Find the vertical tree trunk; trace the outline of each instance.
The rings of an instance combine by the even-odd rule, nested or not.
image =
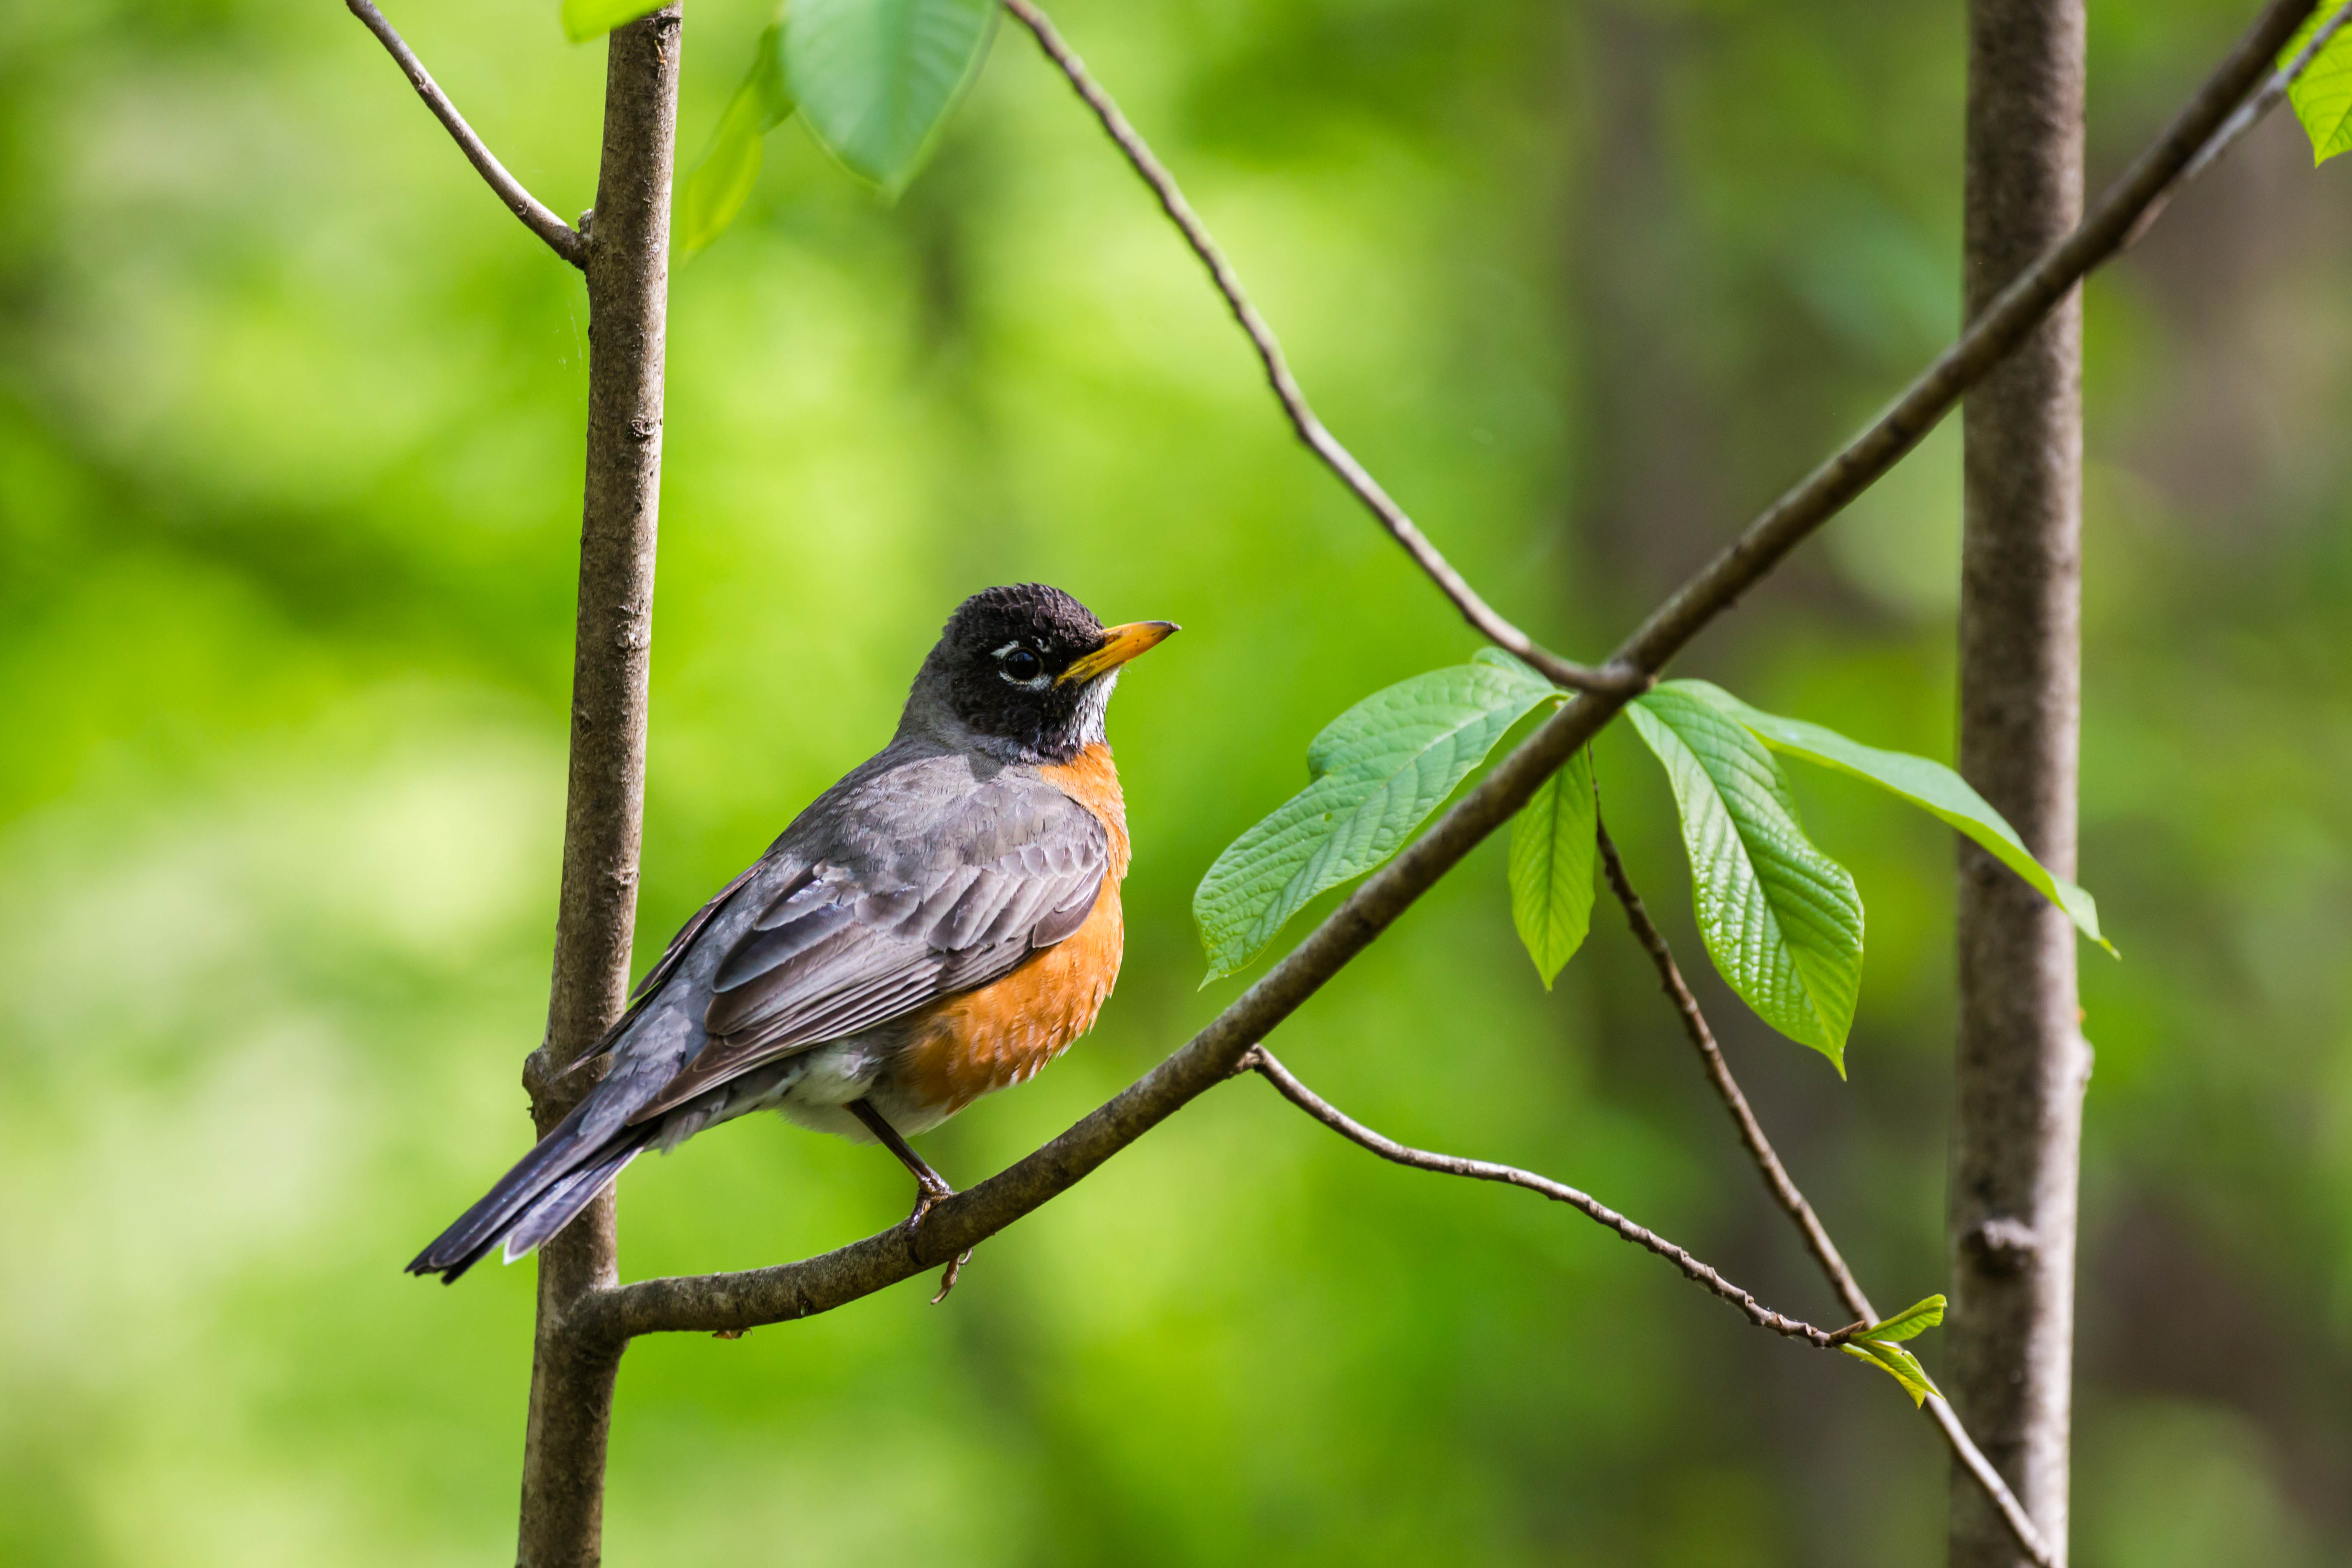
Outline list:
[[[675,4],[611,34],[601,167],[585,267],[590,316],[589,411],[565,844],[548,1033],[523,1074],[541,1134],[558,1121],[586,1087],[561,1076],[617,1018],[625,1004],[637,889],[662,432],[668,241],[682,10]],[[518,1562],[523,1568],[581,1568],[599,1563],[606,1446],[621,1344],[588,1341],[567,1327],[567,1310],[585,1291],[615,1282],[617,1242],[614,1201],[610,1192],[540,1250],[537,1329],[524,1459]]]
[[[1949,1219],[1954,1300],[1945,1385],[1959,1413],[2064,1562],[2067,1534],[2077,1149],[2090,1055],[2078,1028],[2074,935],[2066,919],[1979,847],[1962,848],[1958,921],[1959,1010]],[[2071,300],[1967,399],[1959,749],[1961,771],[2054,871],[2074,875],[2079,706],[2080,297]],[[2077,224],[2083,205],[2083,0],[1970,0],[1964,295],[1972,318],[2023,268]],[[1982,1491],[1956,1468],[1951,1488],[1950,1562],[1956,1568],[2010,1568],[2022,1559]]]

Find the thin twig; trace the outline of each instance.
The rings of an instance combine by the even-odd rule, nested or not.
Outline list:
[[[419,96],[457,142],[461,151],[509,209],[563,259],[584,271],[588,240],[529,193],[476,134],[404,41],[371,0],[345,0],[349,9],[376,37],[398,64]]]
[[[1625,706],[1627,695],[1592,692],[1570,702],[1507,755],[1410,846],[1360,883],[1280,962],[1178,1050],[1067,1131],[1001,1173],[938,1204],[915,1237],[898,1226],[814,1258],[740,1272],[645,1280],[602,1291],[579,1303],[574,1321],[582,1333],[619,1341],[642,1332],[744,1330],[826,1311],[943,1264],[1068,1190],[1179,1109],[1234,1074],[1244,1056],[1377,938],[1473,848],[1519,811],[1551,775]],[[1751,525],[1737,542],[1684,585],[1624,647],[1622,656],[1654,672],[1784,558],[1789,550],[1868,485],[2102,258],[2145,206],[2252,89],[2315,0],[2276,0],[2122,183],[2104,196],[2084,226],[2045,256],[1897,405],[1909,434],[1889,451],[1884,437],[1864,437]]]
[[[1643,690],[1648,678],[1621,666],[1596,668],[1566,660],[1544,648],[1486,603],[1354,456],[1323,425],[1298,385],[1273,331],[1249,299],[1237,275],[1168,171],[1033,0],[1003,0],[1003,6],[1028,30],[1102,124],[1202,265],[1256,352],[1267,380],[1299,439],[1329,468],[1482,635],[1564,687],[1585,691]]]
[[[1801,1231],[1806,1246],[1845,1308],[1866,1324],[1880,1321],[1880,1315],[1856,1280],[1813,1209],[1789,1174],[1729,1069],[1700,1007],[1681,973],[1665,940],[1631,883],[1612,840],[1601,826],[1597,837],[1608,882],[1623,907],[1634,936],[1649,955],[1707,1077],[1734,1121],[1769,1192]],[[1947,1401],[1930,1394],[1927,1406],[1952,1451],[2000,1511],[2018,1546],[2038,1568],[2053,1568],[2054,1559],[2040,1531],[2009,1486],[1975,1444]]]
[[[2243,103],[2179,175],[2176,186],[2194,180],[2223,154],[2256,122],[2273,110],[2342,28],[2352,20],[2352,4],[2344,5],[2320,25],[2291,61],[2273,74],[2257,93]]]
[[[1627,878],[1616,847],[1604,827],[1599,829],[1598,841],[1607,879],[1623,907],[1636,938],[1650,955],[1660,974],[1662,984],[1718,1097],[1722,1100],[1774,1198],[1801,1230],[1807,1247],[1824,1272],[1844,1308],[1861,1319],[1875,1322],[1879,1318],[1816,1215],[1782,1164],[1731,1073],[1696,999],[1684,980],[1667,945]]]
[[[2122,244],[2131,246],[2157,221],[2179,193],[2229,151],[2249,130],[2276,108],[2335,37],[2352,18],[2352,3],[2345,4],[2318,26],[2292,60],[2274,72],[2257,92],[2244,101],[2166,189],[2143,210]]]
[[[1685,1275],[1738,1309],[1752,1322],[1787,1337],[1803,1340],[1820,1348],[1835,1348],[1868,1326],[1866,1321],[1831,1331],[1772,1310],[1685,1249],[1621,1215],[1580,1190],[1536,1173],[1503,1164],[1426,1152],[1405,1146],[1351,1119],[1307,1088],[1261,1046],[1244,1057],[1243,1066],[1264,1076],[1287,1100],[1332,1131],[1388,1161],[1419,1170],[1517,1186],[1573,1207],[1622,1237],[1674,1263]]]

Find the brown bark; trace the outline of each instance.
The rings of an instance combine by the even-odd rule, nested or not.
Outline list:
[[[2065,916],[1971,843],[1962,847],[1958,916],[1958,1016],[1949,1222],[1953,1286],[1946,1386],[1965,1424],[2017,1494],[2061,1564],[2066,1560],[2077,1163],[2089,1054],[2078,1027],[2074,934]],[[2074,876],[2080,672],[2080,309],[2078,294],[2064,300],[1966,400],[1959,757],[1962,773],[2011,822],[2038,858],[2061,875]],[[2077,222],[2083,206],[2083,0],[1971,0],[1963,287],[1970,318]],[[2009,1568],[2020,1560],[2017,1546],[1974,1482],[1955,1469],[1950,1494],[1949,1560],[1955,1568]]]
[[[547,1037],[524,1068],[535,1119],[544,1134],[585,1087],[559,1077],[617,1019],[625,1005],[638,877],[661,449],[668,233],[681,36],[681,9],[675,5],[611,34],[601,168],[585,264],[590,311],[589,414],[563,870]],[[615,1204],[610,1192],[540,1249],[538,1319],[523,1477],[518,1561],[525,1568],[581,1568],[599,1562],[605,1454],[622,1342],[580,1331],[575,1307],[618,1279]]]

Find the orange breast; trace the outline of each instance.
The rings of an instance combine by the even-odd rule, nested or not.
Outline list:
[[[1069,764],[1041,769],[1045,777],[1097,816],[1108,833],[1109,864],[1094,909],[1077,931],[987,987],[938,1003],[917,1024],[896,1073],[904,1093],[952,1113],[982,1096],[1030,1078],[1091,1027],[1116,982],[1123,952],[1123,921],[1118,887],[1131,858],[1121,793],[1108,745],[1095,745]]]

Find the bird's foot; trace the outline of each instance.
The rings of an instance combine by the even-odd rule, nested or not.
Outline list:
[[[954,1189],[935,1173],[926,1168],[924,1173],[918,1176],[918,1190],[915,1203],[907,1223],[910,1231],[918,1228],[931,1209],[939,1203],[955,1195]]]
[[[934,1173],[929,1181],[919,1179],[916,1201],[907,1224],[910,1234],[917,1231],[931,1208],[943,1200],[954,1195],[954,1190]],[[939,1290],[930,1303],[936,1305],[943,1301],[957,1283],[962,1267],[972,1257],[971,1249],[967,1249],[950,1263],[943,1273]]]
[[[846,1107],[902,1163],[918,1182],[918,1196],[906,1226],[911,1237],[917,1233],[930,1209],[941,1201],[955,1195],[954,1189],[934,1170],[923,1161],[870,1102],[862,1099],[850,1102]],[[962,1267],[971,1255],[968,1248],[947,1266],[934,1305],[943,1300],[955,1285]]]

